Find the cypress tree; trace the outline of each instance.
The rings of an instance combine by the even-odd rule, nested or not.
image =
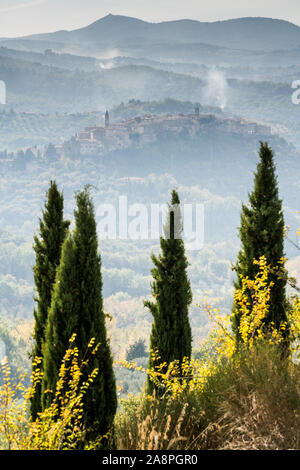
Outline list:
[[[241,275],[253,280],[259,268],[252,262],[264,255],[268,264],[271,268],[269,280],[275,284],[271,289],[271,295],[269,305],[269,312],[264,320],[265,328],[270,328],[271,323],[277,330],[283,322],[287,322],[286,303],[286,277],[284,272],[275,272],[284,256],[284,220],[282,208],[282,202],[279,198],[279,194],[273,152],[267,143],[260,142],[259,160],[254,177],[254,190],[249,196],[249,205],[242,205],[240,232],[241,247],[235,267],[238,276],[234,285],[237,290],[242,287]],[[238,305],[233,306],[232,324],[238,343],[241,339],[239,333],[240,315]],[[286,338],[289,332],[286,328]]]
[[[109,342],[106,331],[105,316],[103,308],[102,289],[101,262],[98,252],[98,243],[93,205],[87,189],[76,195],[77,205],[75,212],[75,230],[65,241],[63,247],[61,261],[58,271],[47,324],[45,350],[45,372],[43,380],[43,391],[49,390],[55,390],[59,369],[70,339],[72,335],[76,334],[76,345],[79,349],[79,360],[83,359],[91,338],[95,338],[96,342],[101,345],[84,370],[83,381],[94,368],[98,368],[99,372],[84,398],[84,422],[87,433],[87,440],[93,440],[106,434],[112,427],[117,405],[116,388]],[[45,407],[51,398],[47,392],[44,397]]]
[[[36,257],[36,262],[33,268],[36,293],[36,307],[34,311],[34,332],[33,336],[34,342],[32,352],[32,358],[37,357],[43,357],[42,347],[45,337],[45,331],[47,320],[48,312],[51,302],[51,296],[57,270],[60,260],[62,245],[69,227],[69,222],[63,219],[63,194],[59,192],[55,181],[51,181],[49,189],[47,193],[43,216],[40,220],[40,235],[34,237],[34,249]],[[31,401],[31,418],[34,420],[41,409],[41,387],[39,383],[36,388],[36,392]]]
[[[177,192],[173,190],[166,223],[164,227],[164,236],[160,240],[161,254],[157,257],[152,253],[152,260],[155,267],[151,270],[154,280],[152,287],[152,295],[156,301],[145,301],[144,305],[148,307],[153,316],[153,321],[150,342],[149,369],[153,369],[160,364],[166,362],[167,365],[176,360],[181,367],[184,357],[190,359],[192,338],[188,315],[189,306],[192,300],[192,295],[187,273],[188,264],[185,253],[184,243],[182,239],[182,223],[180,209],[180,201]],[[148,376],[147,385],[147,392],[151,394],[155,389],[160,394],[160,390]],[[158,352],[158,358],[151,354],[151,350]]]

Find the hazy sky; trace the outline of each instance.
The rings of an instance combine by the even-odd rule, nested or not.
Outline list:
[[[212,21],[247,16],[261,16],[285,19],[300,25],[300,0],[175,0],[0,0],[0,37],[11,37],[34,33],[55,31],[61,29],[73,29],[84,26],[110,13],[131,16],[154,22],[184,18],[196,19],[202,21]]]

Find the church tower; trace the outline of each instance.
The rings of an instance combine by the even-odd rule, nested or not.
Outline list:
[[[106,109],[105,118],[105,128],[108,128],[110,124],[109,114],[107,110]]]

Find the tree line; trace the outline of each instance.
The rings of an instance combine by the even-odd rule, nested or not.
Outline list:
[[[39,235],[34,237],[34,247],[36,258],[34,269],[34,278],[36,291],[34,317],[34,343],[32,351],[32,362],[33,372],[36,365],[35,357],[40,357],[43,376],[31,401],[30,415],[33,421],[49,406],[58,380],[62,361],[72,335],[76,334],[76,344],[84,368],[82,380],[87,380],[92,370],[97,368],[99,373],[84,397],[84,411],[83,416],[87,440],[94,440],[100,436],[113,435],[113,422],[117,407],[117,394],[111,352],[105,324],[106,315],[103,308],[101,261],[99,253],[94,208],[88,187],[76,194],[76,208],[74,212],[74,229],[70,231],[70,222],[64,219],[63,209],[64,201],[55,181],[51,180],[40,224]],[[173,189],[163,235],[160,240],[160,254],[152,257],[153,266],[152,300],[145,302],[153,317],[150,341],[149,369],[160,367],[164,371],[172,361],[177,361],[180,369],[192,356],[192,334],[189,319],[189,307],[192,301],[192,293],[187,273],[188,263],[185,252],[184,242],[181,237],[182,229],[179,194]],[[266,332],[287,322],[286,275],[284,270],[278,271],[278,267],[284,261],[284,221],[281,201],[279,195],[273,151],[267,144],[262,142],[259,151],[259,160],[254,178],[254,188],[249,197],[249,204],[242,205],[240,230],[241,248],[234,268],[237,274],[235,289],[239,290],[243,278],[253,279],[259,268],[253,261],[265,256],[267,264],[272,268],[271,291],[268,313],[262,323]],[[240,334],[241,306],[234,300],[232,311],[232,328],[238,345],[243,341]],[[159,384],[148,375],[146,389],[147,394],[161,393]],[[100,346],[93,356],[86,361],[88,347],[92,337]],[[102,441],[101,447],[113,446],[113,438]],[[284,349],[288,349],[288,329],[286,329]],[[249,291],[249,305],[253,301]]]

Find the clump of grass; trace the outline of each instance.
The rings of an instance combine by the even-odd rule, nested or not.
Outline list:
[[[207,386],[203,396],[208,416],[212,417],[217,425],[211,433],[211,440],[218,449],[300,449],[300,369],[287,358],[282,356],[282,351],[276,347],[262,343],[253,348],[240,351],[239,355],[219,368],[214,376],[209,378]]]
[[[175,398],[167,394],[162,397],[156,398],[155,395],[151,397],[142,394],[138,397],[132,397],[122,402],[122,409],[117,415],[115,425],[117,441],[117,448],[121,450],[180,450],[188,447],[191,442],[195,439],[199,431],[198,422],[201,414],[197,408],[197,403],[193,395],[187,393],[183,396]]]

